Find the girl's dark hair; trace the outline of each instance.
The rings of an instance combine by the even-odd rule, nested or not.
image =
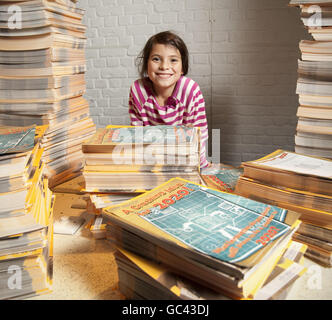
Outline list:
[[[158,44],[170,45],[178,49],[181,55],[183,76],[188,73],[189,65],[189,55],[188,50],[185,43],[179,36],[174,33],[170,31],[165,31],[154,35],[149,38],[140,54],[139,55],[136,60],[136,66],[137,64],[139,74],[142,79],[147,75],[148,61],[153,45]]]

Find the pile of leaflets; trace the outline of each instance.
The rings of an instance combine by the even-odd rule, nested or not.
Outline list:
[[[83,157],[81,149],[82,141],[90,137],[95,131],[95,126],[89,115],[89,105],[87,100],[83,98],[86,88],[84,74],[86,70],[85,51],[85,27],[82,23],[84,11],[76,6],[76,1],[64,0],[47,0],[25,1],[0,1],[0,125],[16,126],[39,125],[48,124],[48,129],[41,142],[44,149],[43,160],[46,164],[45,173],[49,179],[50,186],[54,186],[75,176],[83,166]]]
[[[46,125],[41,127],[0,127],[0,284],[0,299],[24,298],[33,295],[48,293],[51,289],[52,280],[53,234],[52,217],[54,201],[54,197],[48,186],[48,181],[44,174],[45,165],[41,160],[43,150],[40,146],[40,141],[46,129]]]
[[[85,161],[83,172],[85,183],[85,191],[91,195],[88,204],[89,212],[96,215],[96,222],[91,227],[91,232],[99,237],[104,231],[104,224],[100,222],[100,215],[102,208],[124,201],[153,188],[174,177],[181,177],[196,182],[201,182],[199,163],[199,142],[200,132],[199,128],[164,126],[138,127],[125,126],[110,126],[98,129],[93,137],[83,143],[82,148]]]
[[[119,274],[119,287],[127,297],[157,298],[170,298],[191,299],[202,298],[224,299],[228,298],[237,299],[249,298],[272,299],[282,292],[300,276],[304,273],[305,269],[300,263],[306,246],[292,241],[291,238],[300,225],[299,214],[294,212],[248,199],[234,194],[222,192],[179,178],[174,178],[154,189],[120,204],[104,208],[102,214],[107,225],[107,238],[117,246],[118,250],[116,256]],[[265,287],[279,275],[284,281],[274,281],[280,285]],[[290,247],[292,252],[297,254],[289,254]]]
[[[126,192],[132,192],[136,190],[149,190],[174,177],[181,177],[196,182],[201,182],[199,172],[199,128],[168,126],[153,126],[141,127],[119,126],[110,126],[99,129],[91,139],[83,143],[82,148],[84,154],[85,162],[83,173],[86,184],[86,192],[113,192],[117,191]]]
[[[207,186],[218,190],[233,193],[236,185],[239,178],[243,172],[243,168],[239,168],[224,164],[220,163],[212,164],[209,167],[201,169],[201,175],[202,179]]]
[[[310,0],[292,0],[289,4],[301,7],[301,18],[305,26],[315,40],[302,40],[299,45],[301,52],[301,58],[298,62],[298,76],[296,93],[299,95],[299,106],[297,112],[298,121],[295,139],[295,152],[310,155],[328,158],[332,159],[332,27],[332,1]]]
[[[240,177],[236,186],[235,192],[240,195],[253,199],[277,205],[281,207],[301,213],[300,219],[302,223],[299,229],[293,238],[308,245],[308,249],[305,254],[310,258],[326,266],[332,267],[332,160],[308,156],[282,150],[278,150],[262,158],[257,160],[242,163],[244,170],[244,174]]]

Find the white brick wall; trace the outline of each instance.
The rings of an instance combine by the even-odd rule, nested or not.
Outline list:
[[[295,93],[297,62],[299,56],[298,41],[309,38],[300,21],[298,9],[287,7],[290,0],[79,0],[79,6],[86,9],[84,22],[87,26],[88,46],[86,51],[88,70],[86,74],[87,86],[87,97],[90,101],[91,114],[97,126],[104,126],[108,124],[129,124],[128,107],[128,94],[131,83],[138,77],[134,62],[135,58],[151,35],[164,30],[174,30],[184,39],[190,52],[190,67],[189,76],[198,82],[205,97],[209,128],[220,129],[221,137],[221,162],[237,165],[241,162],[253,159],[279,148],[293,150],[296,121],[297,97]]]

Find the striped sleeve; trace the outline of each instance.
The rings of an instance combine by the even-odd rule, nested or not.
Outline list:
[[[205,103],[202,92],[200,90],[199,86],[196,84],[193,88],[193,93],[192,99],[190,105],[190,112],[189,121],[192,125],[196,127],[200,127],[201,133],[201,154],[200,156],[201,168],[207,167],[208,163],[206,156],[206,146],[208,138],[208,127],[205,108]]]
[[[128,101],[129,107],[129,114],[132,127],[133,126],[142,126],[143,124],[142,118],[140,112],[141,109],[142,111],[142,107],[138,98],[136,94],[135,93],[135,83],[131,86],[129,96],[129,103]]]

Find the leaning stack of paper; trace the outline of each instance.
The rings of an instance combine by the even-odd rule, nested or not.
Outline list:
[[[308,156],[282,150],[278,150],[262,158],[257,160],[242,163],[244,170],[244,174],[239,179],[235,190],[237,194],[253,199],[258,199],[263,202],[275,204],[281,207],[299,212],[303,223],[294,238],[298,241],[304,242],[309,246],[306,255],[327,266],[331,266],[332,240],[331,242],[332,230],[332,161],[326,159]]]
[[[103,216],[108,225],[108,236],[118,247],[166,266],[174,272],[203,286],[232,298],[253,298],[269,276],[287,247],[300,223],[298,219],[299,214],[283,209],[241,197],[237,195],[210,189],[180,178],[174,178],[154,189],[123,203],[103,209]]]
[[[194,128],[175,126],[150,126],[146,127],[114,126],[97,129],[96,134],[89,140],[83,143],[82,148],[84,154],[85,162],[83,173],[85,179],[87,192],[133,192],[137,190],[147,190],[152,189],[171,178],[180,177],[196,182],[200,182],[199,167],[199,142],[200,132],[199,128]]]
[[[48,124],[48,130],[43,138],[42,145],[44,149],[43,160],[46,164],[45,173],[49,179],[50,185],[56,185],[77,174],[83,165],[83,157],[81,149],[82,141],[90,137],[95,131],[95,127],[89,113],[89,105],[87,100],[83,97],[86,87],[84,74],[86,70],[85,51],[85,27],[82,23],[84,11],[76,6],[75,1],[61,1],[35,0],[33,1],[0,1],[0,125],[20,126]]]
[[[126,250],[122,249],[118,249],[115,253],[115,257],[118,268],[119,289],[124,296],[128,299],[167,300],[229,300],[230,298],[223,294],[202,285],[183,276],[175,272],[170,268],[162,264],[154,262]],[[289,290],[296,280],[306,272],[306,268],[303,265],[303,254],[306,250],[306,246],[292,240],[282,256],[266,281],[256,295],[254,299],[265,300],[278,300],[287,298]]]
[[[0,240],[0,295],[0,299],[23,298],[33,295],[47,293],[51,289],[52,279],[53,233],[52,217],[54,198],[48,186],[48,182],[44,174],[45,165],[41,160],[43,150],[40,146],[40,140],[46,129],[45,127],[0,127]]]
[[[330,158],[332,159],[332,1],[312,0],[291,0],[290,4],[301,8],[301,19],[309,33],[310,33],[315,40],[302,40],[299,45],[301,53],[301,58],[298,62],[298,76],[296,92],[299,96],[299,106],[297,112],[298,121],[295,139],[295,151],[302,154]]]

